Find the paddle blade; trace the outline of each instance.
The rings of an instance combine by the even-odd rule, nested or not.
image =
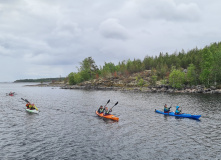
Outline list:
[[[22,100],[28,103],[30,103],[28,100],[21,98]]]
[[[117,102],[114,104],[117,105],[119,103]]]
[[[110,99],[109,99],[104,107],[106,107],[106,106],[110,101]]]

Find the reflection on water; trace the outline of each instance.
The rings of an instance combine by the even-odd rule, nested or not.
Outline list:
[[[1,131],[0,136],[0,155],[1,159],[31,159],[35,157],[37,159],[99,159],[221,159],[221,138],[220,95],[184,94],[144,93],[135,93],[112,91],[63,90],[58,88],[32,87],[22,87],[22,84],[0,84],[0,118],[0,127]],[[172,103],[172,110],[175,110],[175,105],[180,105],[185,113],[196,114],[202,115],[199,121],[192,119],[167,116],[155,113],[155,109],[161,110],[166,102],[169,107]],[[94,112],[100,105],[105,105],[108,99],[112,100],[107,107],[111,107],[118,101],[119,103],[113,109],[113,114],[120,118],[118,123],[98,117]],[[30,114],[25,112],[25,103],[20,98],[25,98],[36,104],[40,111],[40,114]],[[18,94],[13,97],[5,95],[12,90]]]

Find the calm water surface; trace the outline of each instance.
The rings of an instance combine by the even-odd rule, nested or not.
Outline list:
[[[93,160],[110,159],[112,160],[143,159],[221,159],[221,95],[183,94],[147,93],[134,93],[115,91],[95,91],[73,90],[65,90],[57,88],[45,87],[23,87],[23,84],[0,83],[0,159],[22,159],[45,159],[49,160],[74,159],[86,159]],[[198,114],[202,115],[199,121],[193,119],[170,117],[155,113],[155,109],[162,109],[165,102],[170,106],[173,102],[173,110],[175,110],[175,106],[179,104],[185,113]],[[111,107],[118,101],[118,105],[113,108],[113,114],[119,117],[119,122],[115,122],[97,117],[95,110],[101,105],[105,105],[109,98],[111,100],[107,107]],[[30,114],[25,111],[25,102],[21,98],[27,99],[36,105],[40,109],[40,114]],[[10,91],[16,92],[16,96],[6,96]]]

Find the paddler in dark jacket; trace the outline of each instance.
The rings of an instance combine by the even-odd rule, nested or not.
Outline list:
[[[103,113],[104,109],[102,105],[101,105],[98,110],[99,113]]]
[[[168,108],[166,103],[164,106],[164,113],[169,113],[171,107]]]
[[[112,113],[112,109],[108,110],[108,107],[105,107],[104,111],[104,115],[109,115],[110,113],[111,111]]]

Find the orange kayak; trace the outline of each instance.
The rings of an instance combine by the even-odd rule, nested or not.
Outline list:
[[[98,116],[102,117],[116,121],[119,121],[119,118],[111,114],[105,115],[102,114],[104,113],[100,113],[97,111],[95,111]]]

